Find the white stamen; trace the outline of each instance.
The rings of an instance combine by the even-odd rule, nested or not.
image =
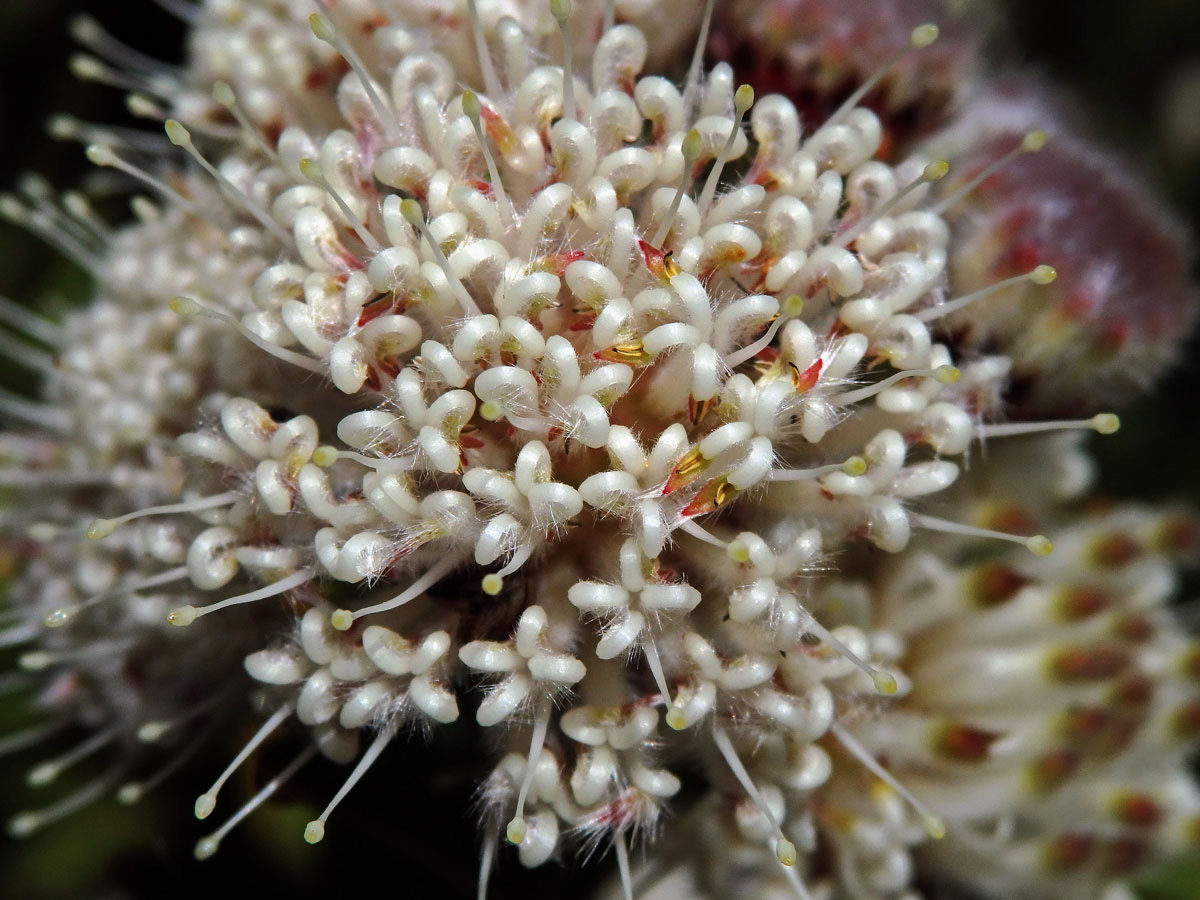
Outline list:
[[[60,326],[18,303],[0,295],[0,322],[16,329],[49,345],[59,345],[63,339],[63,332]]]
[[[260,349],[281,360],[318,374],[324,374],[324,367],[318,362],[307,356],[271,343],[245,327],[240,321],[227,314],[202,305],[193,299],[186,297],[174,297],[168,305],[177,314],[183,316],[200,316],[214,319],[224,322],[234,328],[241,335]]]
[[[59,408],[30,401],[0,386],[0,416],[5,416],[42,427],[52,431],[65,432],[72,428],[73,418],[67,411]]]
[[[81,81],[99,83],[124,91],[142,92],[168,100],[174,97],[182,90],[182,86],[177,79],[162,72],[144,75],[116,70],[95,57],[84,53],[78,53],[71,57],[68,64],[71,73]]]
[[[465,286],[450,266],[448,261],[426,224],[423,211],[417,201],[407,198],[401,202],[401,212],[406,221],[419,231],[430,247],[437,263],[450,284],[454,287],[461,306],[466,314],[476,316],[483,313],[467,291]]]
[[[520,844],[526,836],[526,824],[524,818],[524,810],[528,792],[531,786],[541,754],[550,719],[551,704],[544,700],[537,715],[531,737],[530,747],[516,803],[514,815],[508,824],[506,830],[507,839],[514,844]]]
[[[482,23],[477,11],[477,0],[467,0],[468,13],[471,23],[474,43],[479,64],[488,96],[494,100],[503,96],[483,30]]]
[[[183,150],[217,181],[219,185],[262,225],[269,231],[283,244],[290,246],[293,241],[292,236],[265,210],[247,194],[232,182],[201,154],[194,144],[188,129],[175,119],[168,119],[163,126],[170,142]]]
[[[209,790],[199,796],[195,802],[194,809],[196,818],[203,819],[210,815],[215,807],[219,791],[241,764],[252,755],[255,751],[293,712],[293,704],[289,702],[284,704],[269,717],[235,757],[212,785]]]
[[[832,396],[829,400],[836,405],[847,406],[868,399],[882,392],[898,382],[908,378],[919,377],[931,377],[941,384],[951,384],[958,380],[961,375],[960,370],[950,365],[943,365],[933,369],[913,369],[900,371],[874,384]]]
[[[633,893],[632,878],[629,864],[628,851],[623,830],[619,830],[614,834],[613,839],[619,874],[624,900],[633,900]]]
[[[727,542],[720,539],[692,520],[686,520],[678,525],[678,529],[702,542],[724,549],[728,546]]]
[[[714,196],[723,170],[740,132],[745,113],[750,109],[754,102],[754,90],[749,84],[742,84],[734,94],[735,119],[729,135],[711,169],[696,206],[701,218],[705,215]]]
[[[912,51],[922,49],[934,43],[938,36],[938,29],[936,25],[926,23],[917,27],[911,32],[908,44],[884,61],[867,80],[863,82],[823,124],[817,133],[841,122],[894,66]]]
[[[714,723],[713,735],[715,744],[732,772],[756,806],[770,824],[775,833],[775,853],[778,860],[786,867],[792,867],[796,861],[796,850],[794,844],[785,837],[779,822],[754,783],[725,732]],[[808,900],[807,894],[801,894]]]
[[[214,101],[230,112],[234,117],[242,131],[247,134],[265,156],[273,161],[278,165],[282,164],[275,149],[271,147],[262,133],[247,117],[241,107],[232,88],[227,82],[218,80],[213,84],[212,93]]]
[[[569,21],[572,11],[572,5],[571,0],[550,0],[550,7],[552,15],[558,24],[564,47],[563,68],[563,118],[567,120],[575,120],[576,114],[574,91],[573,58],[573,48],[568,28]]]
[[[112,742],[119,732],[119,727],[114,726],[100,732],[58,757],[40,764],[28,772],[25,782],[32,787],[40,787],[50,784],[66,769]]]
[[[221,494],[177,503],[145,508],[112,519],[98,518],[93,521],[87,530],[87,537],[93,540],[101,539],[111,534],[117,527],[134,519],[151,516],[195,512],[227,506],[236,502],[242,496],[237,492],[231,491]]]
[[[723,360],[727,367],[732,369],[752,359],[765,348],[770,345],[778,331],[788,320],[799,316],[803,309],[803,300],[800,296],[792,294],[782,302],[779,313],[771,323],[767,330],[760,338],[740,349],[724,355]]]
[[[191,200],[163,182],[118,156],[112,148],[104,144],[94,143],[85,148],[87,157],[95,166],[114,168],[147,185],[169,200],[178,204],[191,214],[224,230],[223,226],[215,222]]]
[[[1039,265],[1028,273],[1002,280],[986,287],[948,302],[916,312],[912,315],[919,321],[928,322],[954,312],[987,296],[1010,286],[1029,281],[1040,286],[1048,285],[1056,279],[1057,273],[1053,267],[1046,265]]]
[[[810,614],[804,627],[806,631],[816,635],[825,643],[833,648],[836,652],[870,677],[877,691],[884,695],[894,695],[899,687],[896,678],[891,674],[872,665],[853,652],[848,646],[822,625]]]
[[[714,0],[706,0],[701,26],[694,49],[685,84],[683,99],[685,110],[690,111],[694,108],[697,98],[704,52],[707,45],[708,35],[714,8]]]
[[[404,605],[434,585],[459,564],[457,557],[445,557],[418,578],[401,593],[387,601],[355,611],[340,609],[334,612],[331,617],[331,622],[334,628],[341,631],[349,630],[355,620],[365,616],[391,610]]]
[[[814,479],[833,472],[840,471],[852,476],[860,476],[866,473],[867,467],[866,461],[861,456],[851,456],[841,463],[825,465],[808,469],[796,470],[773,470],[767,475],[766,480],[771,481],[802,481]]]
[[[496,163],[489,147],[487,138],[482,125],[482,108],[479,99],[473,92],[467,91],[462,94],[462,108],[472,124],[479,142],[495,195],[506,227],[511,227],[515,221],[515,214],[502,182]]]
[[[47,628],[58,628],[67,624],[77,615],[84,610],[107,600],[131,595],[139,591],[164,585],[188,577],[188,570],[186,566],[181,566],[101,592],[78,604],[54,609],[45,616],[43,623]]]
[[[318,163],[309,157],[300,160],[298,166],[302,175],[310,181],[322,188],[333,200],[355,233],[367,248],[377,254],[383,247],[370,231],[364,228],[345,200],[325,179]]]
[[[392,138],[397,137],[398,131],[394,113],[376,90],[361,60],[352,48],[344,40],[331,19],[314,12],[308,19],[311,30],[317,38],[333,47],[347,62],[358,78],[381,123]]]
[[[873,211],[835,238],[833,245],[843,247],[847,246],[867,229],[885,216],[910,194],[921,186],[939,181],[949,172],[949,164],[942,160],[938,160],[928,164],[924,169],[922,174],[892,196]]]
[[[691,129],[685,136],[681,145],[681,150],[684,162],[682,175],[675,195],[669,208],[651,241],[652,247],[661,248],[673,224],[683,197],[692,179],[692,168],[702,148],[702,141],[699,132],[695,129]]]
[[[668,709],[675,709],[656,645],[652,637],[647,634],[642,637],[639,643],[645,656],[653,678]]]
[[[313,568],[303,568],[265,587],[201,607],[187,605],[176,608],[167,617],[168,623],[180,627],[185,627],[192,624],[197,618],[228,607],[250,603],[285,593],[311,580],[314,573]]]
[[[1090,430],[1106,435],[1115,433],[1120,427],[1120,419],[1113,413],[1100,413],[1088,419],[1078,420],[1063,420],[1021,423],[984,424],[976,428],[976,435],[982,439],[1023,435],[1044,432],[1079,430]]]
[[[929,209],[934,215],[940,215],[971,193],[981,184],[1014,159],[1025,153],[1040,151],[1048,140],[1044,131],[1036,130],[1026,134],[1017,146],[985,168],[973,178]]]
[[[49,206],[33,208],[26,205],[13,196],[6,194],[0,196],[0,214],[17,226],[24,228],[41,238],[63,254],[91,272],[97,272],[101,264],[94,250],[84,245],[73,232],[54,217]]]
[[[945,826],[941,819],[937,816],[922,803],[889,772],[852,736],[837,722],[833,722],[829,729],[848,752],[875,776],[886,784],[910,804],[920,817],[927,832],[933,839],[938,840],[945,836]]]
[[[1048,556],[1053,550],[1053,543],[1043,535],[1036,535],[1028,537],[970,526],[922,514],[909,514],[913,523],[933,531],[963,536],[995,539],[1023,545],[1036,556]]]
[[[311,844],[318,843],[324,836],[326,820],[338,805],[364,775],[394,736],[395,732],[390,729],[379,733],[342,786],[317,819],[309,822],[304,829],[304,840]]]
[[[8,825],[8,833],[15,838],[27,838],[37,831],[66,817],[94,801],[108,791],[115,781],[116,774],[114,770],[88,783],[59,802],[39,810],[22,812],[10,819]]]
[[[300,752],[284,770],[264,786],[219,828],[197,842],[194,851],[195,859],[204,860],[215,854],[221,842],[233,828],[260,806],[268,799],[312,758],[316,751],[315,747],[310,745]]]
[[[111,63],[122,68],[136,70],[149,74],[158,74],[170,71],[170,67],[165,63],[142,53],[117,39],[107,32],[95,18],[85,14],[80,14],[73,17],[69,23],[70,34],[75,40]]]
[[[477,888],[477,900],[487,900],[488,884],[498,841],[495,832],[489,829],[485,836],[480,861],[480,865]]]
[[[16,753],[38,744],[65,728],[68,723],[64,720],[30,727],[4,735],[0,740],[0,756]]]

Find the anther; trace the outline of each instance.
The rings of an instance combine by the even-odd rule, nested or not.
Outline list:
[[[673,224],[683,197],[692,178],[692,168],[699,156],[702,146],[702,139],[697,129],[692,129],[684,137],[681,146],[684,164],[680,182],[672,202],[653,238],[650,243],[656,248],[661,248]]]
[[[50,784],[66,769],[112,742],[120,731],[116,726],[98,733],[59,757],[40,764],[27,773],[26,782],[30,787],[40,787]]]
[[[341,787],[317,819],[309,822],[304,829],[304,840],[310,844],[315,844],[323,839],[325,832],[325,824],[329,816],[337,806],[352,789],[368,770],[394,736],[395,732],[391,729],[380,732]]]
[[[935,840],[940,840],[945,836],[946,830],[943,821],[922,803],[889,772],[852,736],[837,722],[833,722],[829,729],[847,751],[875,776],[886,784],[910,804],[918,814],[927,833]]]
[[[232,327],[245,338],[260,349],[281,360],[318,374],[325,374],[325,369],[321,364],[307,356],[271,343],[244,326],[241,322],[230,315],[203,305],[191,298],[185,297],[174,297],[169,303],[170,309],[178,315],[186,317],[194,316],[214,319],[225,323]]]
[[[471,297],[465,286],[450,266],[448,261],[426,224],[423,210],[418,202],[412,199],[401,200],[400,210],[403,216],[423,237],[433,253],[436,262],[449,282],[454,288],[460,304],[467,315],[482,315],[481,310]]]
[[[913,513],[909,515],[914,524],[933,531],[949,534],[1002,540],[1023,545],[1036,556],[1046,556],[1053,552],[1053,543],[1044,535],[1036,535],[1028,537],[987,529],[962,524],[926,515]]]
[[[339,631],[347,631],[356,620],[365,616],[391,610],[402,606],[433,586],[458,565],[458,559],[453,557],[445,557],[412,583],[409,587],[395,597],[387,601],[355,611],[339,609],[331,615],[331,625]]]
[[[393,137],[398,133],[393,113],[376,90],[361,60],[355,52],[342,38],[332,21],[318,13],[312,13],[308,20],[310,28],[317,38],[333,47],[347,62],[361,83],[385,130]]]
[[[366,247],[375,254],[382,250],[382,246],[378,241],[369,231],[365,229],[344,199],[328,182],[324,177],[319,164],[310,157],[299,160],[298,167],[303,176],[326,191],[347,221],[352,229]]]
[[[744,116],[754,103],[754,89],[748,84],[742,84],[734,94],[735,119],[729,135],[711,169],[696,205],[699,214],[703,219],[714,196],[724,167],[729,158],[741,129]]]
[[[167,621],[174,626],[183,627],[191,625],[197,618],[228,607],[250,603],[285,593],[310,581],[315,571],[310,568],[303,568],[288,576],[262,588],[201,607],[187,605],[176,608],[167,617]]]
[[[949,164],[942,159],[927,164],[921,175],[880,205],[880,206],[848,229],[837,236],[833,242],[835,246],[846,247],[866,230],[885,216],[910,194],[922,186],[941,180],[949,171]]]
[[[928,322],[943,317],[998,291],[1028,281],[1040,286],[1047,286],[1057,279],[1057,271],[1049,265],[1040,264],[1027,273],[1002,280],[976,291],[942,304],[913,313],[914,318],[922,322]]]
[[[981,184],[1016,158],[1025,153],[1038,152],[1044,147],[1047,137],[1045,131],[1035,130],[1027,133],[1013,149],[986,167],[970,180],[934,205],[930,211],[937,215],[942,214],[972,192]]]
[[[231,491],[218,495],[206,497],[180,503],[151,507],[110,519],[98,518],[93,521],[87,530],[87,537],[95,541],[108,536],[119,526],[134,519],[150,516],[183,513],[191,513],[231,505],[242,496],[236,492]]]
[[[462,94],[462,108],[472,124],[480,145],[495,196],[506,226],[511,227],[515,222],[515,213],[503,186],[499,171],[489,147],[482,123],[482,109],[478,96],[469,90]]]

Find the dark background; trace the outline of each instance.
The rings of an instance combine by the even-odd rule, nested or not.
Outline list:
[[[309,804],[332,795],[346,772],[315,763],[302,778],[306,789],[248,819],[209,863],[190,863],[190,847],[207,829],[191,819],[191,802],[229,757],[219,756],[189,764],[179,779],[134,809],[103,801],[25,844],[0,839],[0,896],[30,900],[106,897],[159,898],[280,895],[342,897],[364,889],[377,876],[399,896],[473,897],[477,847],[469,800],[471,787],[481,775],[476,753],[450,729],[430,745],[394,746],[331,820],[328,839],[312,849],[299,838],[304,824],[318,812]],[[1200,235],[1200,147],[1184,153],[1165,139],[1163,110],[1184,66],[1200,66],[1200,4],[1193,0],[1055,0],[995,0],[994,5],[1010,9],[1010,32],[994,41],[997,57],[1037,71],[1078,93],[1099,134],[1141,170]],[[120,38],[163,59],[178,60],[183,42],[181,25],[147,0],[0,0],[0,187],[12,185],[22,171],[39,171],[61,189],[76,185],[89,171],[80,144],[52,141],[43,130],[49,112],[64,110],[94,122],[131,124],[119,91],[76,81],[66,70],[72,45],[66,29],[71,12],[90,11]],[[1200,499],[1196,382],[1199,342],[1193,338],[1176,370],[1151,397],[1122,410],[1122,432],[1097,443],[1105,488],[1118,497]],[[33,237],[0,221],[0,294],[30,303],[87,296],[87,279]],[[35,751],[0,761],[0,817],[33,799],[20,780],[39,755]],[[1200,867],[1183,868],[1146,888],[1148,898],[1194,898],[1200,890]],[[509,855],[502,866],[520,890],[492,892],[493,900],[528,895],[532,885]],[[235,778],[227,789],[213,826],[251,793],[250,784]],[[535,896],[562,897],[576,881],[571,871],[540,881]],[[19,389],[33,386],[22,373],[4,368],[0,379]],[[11,704],[0,706],[0,735],[20,719]],[[111,885],[112,893],[97,892],[98,884]]]

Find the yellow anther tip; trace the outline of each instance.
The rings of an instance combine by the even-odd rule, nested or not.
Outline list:
[[[167,617],[167,621],[172,625],[178,627],[185,627],[191,625],[197,617],[197,612],[195,607],[190,605],[186,605],[174,609]]]
[[[937,160],[928,164],[923,171],[923,178],[925,181],[932,182],[940,180],[949,172],[950,168],[949,163],[944,160]]]
[[[202,820],[206,818],[212,813],[215,808],[216,800],[215,796],[209,793],[206,793],[199,796],[196,800],[194,806],[194,813],[196,818]]]
[[[942,384],[952,384],[958,381],[961,376],[961,370],[954,366],[950,365],[938,366],[934,371],[933,376],[935,380]]]
[[[88,538],[92,540],[98,540],[108,536],[114,531],[117,526],[113,520],[102,518],[96,518],[89,526],[86,533]]]
[[[484,593],[490,596],[495,596],[499,594],[503,587],[503,578],[497,574],[493,573],[489,573],[481,579],[481,588]]]
[[[775,851],[777,858],[782,865],[790,867],[795,864],[797,857],[797,853],[794,843],[784,838],[780,838],[776,844]]]
[[[508,824],[506,830],[506,836],[508,841],[515,845],[520,845],[525,838],[527,832],[525,820],[521,816],[511,820]]]
[[[313,820],[306,824],[304,831],[304,839],[307,843],[312,844],[318,843],[323,839],[325,831],[324,824],[318,820]]]
[[[224,107],[229,108],[235,105],[236,99],[233,91],[230,85],[224,81],[218,80],[213,84],[212,95],[215,102]]]
[[[178,315],[185,316],[200,315],[203,311],[202,307],[195,301],[190,298],[184,297],[175,297],[170,300],[168,305],[171,310]]]
[[[916,49],[922,49],[931,45],[938,39],[939,33],[938,25],[931,23],[926,23],[913,29],[910,39],[911,46]]]
[[[665,719],[668,726],[673,730],[680,731],[686,727],[687,723],[685,715],[682,709],[674,705],[667,713]]]
[[[479,119],[482,111],[480,102],[477,95],[471,91],[464,91],[461,97],[461,103],[464,114],[473,120]]]
[[[802,297],[793,293],[786,298],[780,308],[780,312],[784,317],[791,318],[799,316],[802,312],[804,308],[804,302]]]
[[[735,109],[738,113],[743,113],[749,109],[754,103],[755,95],[752,85],[747,84],[741,84],[737,90],[734,97]]]
[[[486,401],[478,407],[478,411],[481,417],[487,421],[497,421],[503,417],[503,409],[493,401]]]
[[[400,208],[403,217],[411,224],[415,226],[420,226],[424,224],[424,214],[419,203],[415,200],[410,198],[401,201]]]
[[[217,850],[220,843],[211,837],[206,837],[199,840],[195,846],[194,851],[194,858],[199,861],[205,860],[213,856]]]
[[[321,445],[316,448],[311,457],[312,463],[322,468],[327,468],[335,463],[338,457],[338,452],[334,447],[327,445]]]
[[[317,13],[312,13],[308,18],[308,23],[313,34],[320,40],[324,42],[331,43],[335,40],[336,35],[330,22],[324,17]]]
[[[1052,542],[1044,535],[1035,535],[1026,539],[1025,544],[1029,551],[1035,555],[1041,557],[1047,556],[1053,552],[1054,546]]]
[[[299,170],[304,177],[311,181],[316,181],[321,179],[321,169],[317,162],[312,158],[304,157],[298,163]]]
[[[343,609],[338,609],[331,615],[330,620],[332,627],[339,631],[345,631],[349,629],[353,623],[354,619],[353,613],[349,610]]]
[[[700,133],[695,129],[691,129],[685,136],[681,145],[681,151],[685,159],[689,164],[698,157],[702,148],[702,139]]]
[[[736,540],[731,542],[727,547],[727,552],[730,559],[738,564],[745,563],[749,560],[749,550],[744,543]]]
[[[1030,272],[1029,277],[1032,282],[1039,285],[1047,285],[1053,283],[1057,277],[1057,272],[1055,268],[1051,266],[1042,264],[1038,266]]]
[[[882,671],[876,671],[872,676],[872,680],[876,689],[880,694],[887,695],[894,695],[898,689],[898,684],[897,680],[892,674]]]
[[[1045,132],[1041,130],[1035,130],[1026,134],[1022,142],[1022,149],[1027,152],[1033,152],[1040,151],[1045,145],[1047,141],[1047,136]]]
[[[1111,413],[1102,413],[1094,416],[1091,421],[1092,426],[1095,431],[1101,434],[1107,435],[1112,434],[1118,431],[1121,424],[1118,416]]]
[[[846,474],[852,476],[862,476],[867,470],[867,464],[865,459],[860,456],[850,456],[842,465],[842,471]]]
[[[928,834],[935,840],[940,840],[944,838],[946,834],[946,828],[944,823],[939,817],[931,815],[925,815],[923,818],[923,825]]]

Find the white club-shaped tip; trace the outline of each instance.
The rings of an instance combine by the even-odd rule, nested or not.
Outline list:
[[[138,740],[144,743],[153,743],[159,740],[166,732],[168,728],[167,723],[159,721],[151,721],[140,726],[136,734]]]
[[[235,105],[236,99],[233,91],[231,87],[227,82],[218,80],[213,84],[212,95],[215,102],[224,107],[230,108]]]
[[[307,843],[312,844],[319,843],[323,838],[325,834],[325,828],[324,823],[319,820],[313,820],[306,824],[304,831],[304,839]]]
[[[92,540],[98,540],[106,537],[112,533],[118,525],[114,520],[102,518],[96,518],[89,526],[86,533],[88,538]]]
[[[1026,134],[1022,142],[1022,149],[1026,152],[1036,152],[1041,150],[1045,145],[1047,141],[1047,136],[1045,132],[1041,130],[1035,130]]]
[[[211,836],[200,839],[193,850],[195,859],[200,860],[205,860],[213,856],[217,851],[219,847],[219,842]]]
[[[1054,546],[1052,542],[1044,535],[1034,535],[1025,540],[1026,547],[1035,555],[1041,557],[1047,556],[1053,552]]]
[[[215,808],[216,802],[216,796],[210,793],[206,793],[200,795],[196,800],[194,806],[194,813],[197,819],[205,819],[212,813]]]
[[[135,782],[131,782],[121,786],[116,793],[116,800],[123,805],[133,805],[139,802],[144,793],[144,789],[141,783]]]
[[[178,627],[185,627],[191,625],[197,617],[197,611],[195,607],[190,605],[186,605],[177,608],[168,614],[167,621],[172,625]]]
[[[916,27],[911,33],[910,40],[911,46],[916,49],[922,49],[931,45],[939,38],[939,29],[937,25],[932,23],[927,23]]]
[[[15,839],[27,838],[36,831],[40,823],[38,817],[32,813],[23,813],[15,816],[9,820],[7,827],[8,834]]]
[[[60,608],[52,611],[45,616],[43,623],[46,627],[52,629],[61,627],[67,624],[75,613],[76,608]]]
[[[91,144],[86,148],[85,153],[88,160],[93,164],[100,167],[108,167],[114,165],[117,158],[112,149],[107,146],[99,144]]]
[[[56,779],[60,772],[60,768],[56,765],[52,763],[45,763],[34,768],[27,774],[26,783],[31,787],[39,787],[47,785]]]
[[[922,179],[927,182],[935,182],[945,177],[950,170],[950,166],[948,162],[944,160],[935,160],[927,165],[923,171]]]
[[[777,858],[782,865],[790,867],[796,864],[797,856],[796,846],[790,841],[784,838],[780,838],[777,842],[775,847],[775,851]]]
[[[477,95],[471,91],[465,91],[462,95],[461,100],[462,108],[465,115],[473,121],[477,121],[480,119],[482,112],[481,104]]]
[[[748,84],[741,84],[735,93],[734,100],[735,112],[739,114],[744,114],[754,104],[755,94],[752,86]]]
[[[520,817],[516,817],[509,822],[506,829],[506,836],[508,841],[515,845],[520,845],[525,838],[527,833],[526,823],[524,819]]]
[[[191,136],[189,131],[178,121],[174,119],[168,119],[164,124],[164,128],[169,140],[176,146],[183,147],[191,144]]]
[[[946,828],[944,823],[941,818],[931,814],[925,814],[921,817],[923,826],[932,839],[936,840],[940,840],[946,836]]]
[[[1101,413],[1092,417],[1091,422],[1092,427],[1096,432],[1106,435],[1113,434],[1119,430],[1121,424],[1118,416],[1111,413]]]
[[[308,18],[308,23],[313,34],[320,40],[327,43],[333,43],[336,39],[336,33],[331,23],[323,16],[317,13],[313,13]]]
[[[330,620],[332,627],[339,631],[347,631],[352,626],[354,619],[354,615],[350,610],[342,609],[338,609],[331,615]]]

